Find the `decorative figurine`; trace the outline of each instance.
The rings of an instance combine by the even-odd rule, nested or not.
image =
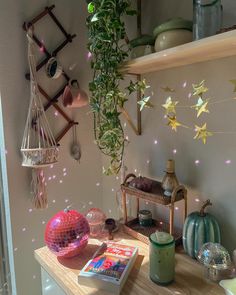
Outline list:
[[[197,258],[198,253],[203,244],[209,242],[220,243],[221,239],[220,230],[218,223],[214,216],[208,213],[205,213],[205,208],[213,204],[208,199],[203,205],[200,212],[192,212],[187,218],[184,225],[183,232],[183,242],[184,250],[193,258]]]

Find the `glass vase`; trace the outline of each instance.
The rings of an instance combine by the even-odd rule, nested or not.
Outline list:
[[[222,21],[222,16],[223,8],[221,4],[221,0],[193,0],[193,36],[194,40],[202,39],[203,38],[214,35],[221,29]]]

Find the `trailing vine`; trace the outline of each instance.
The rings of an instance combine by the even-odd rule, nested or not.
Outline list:
[[[127,100],[126,93],[120,89],[120,82],[124,79],[123,74],[119,72],[119,68],[122,63],[128,56],[129,48],[125,42],[126,34],[124,22],[122,20],[125,15],[134,15],[136,12],[130,9],[130,1],[126,0],[94,0],[88,4],[88,9],[89,15],[87,19],[87,25],[89,33],[89,39],[88,48],[91,54],[91,66],[93,70],[93,79],[89,84],[89,88],[91,93],[90,104],[94,117],[94,131],[96,143],[103,154],[110,157],[110,164],[108,168],[103,170],[105,174],[117,174],[121,167],[125,141],[123,129],[120,120],[121,110]],[[144,81],[136,83],[130,82],[126,89],[130,94],[140,88],[143,96],[146,86]]]

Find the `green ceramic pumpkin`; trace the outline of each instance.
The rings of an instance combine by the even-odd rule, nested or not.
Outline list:
[[[220,243],[221,239],[219,226],[214,216],[208,213],[203,212],[207,206],[212,205],[209,199],[204,204],[199,212],[193,212],[186,218],[183,230],[183,243],[184,249],[192,258],[197,258],[198,253],[203,244],[209,242]]]

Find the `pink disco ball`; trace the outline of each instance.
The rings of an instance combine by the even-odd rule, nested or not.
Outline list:
[[[98,237],[102,235],[102,233],[106,216],[103,212],[103,211],[98,208],[92,208],[87,212],[86,217],[90,227],[90,235],[93,237]]]
[[[67,210],[58,212],[55,216],[51,218],[47,224],[45,232],[45,242],[49,249],[57,256],[66,258],[73,257],[79,254],[87,245],[89,236],[90,230],[88,222],[84,216],[78,212],[74,210]]]

